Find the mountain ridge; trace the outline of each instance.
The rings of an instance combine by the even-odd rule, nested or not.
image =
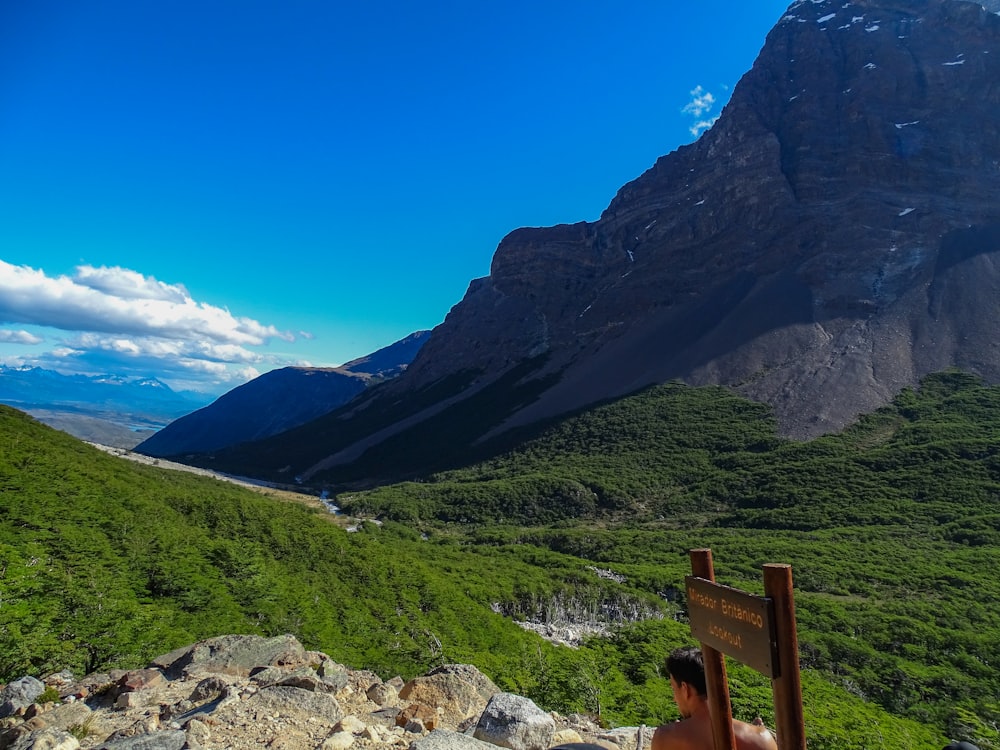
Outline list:
[[[995,168],[971,174],[966,162],[983,167],[996,162],[999,138],[990,118],[973,115],[997,111],[996,56],[983,55],[956,66],[957,41],[981,52],[997,51],[999,19],[966,2],[917,2],[889,17],[884,3],[868,2],[861,13],[837,6],[842,28],[829,28],[818,22],[833,10],[831,3],[794,3],[772,31],[754,67],[744,76],[716,125],[697,142],[669,154],[618,193],[597,223],[513,231],[500,243],[488,278],[475,282],[414,364],[407,384],[439,375],[439,362],[455,359],[454,342],[472,340],[479,357],[461,351],[462,363],[489,371],[544,350],[552,353],[551,368],[564,368],[561,382],[510,423],[525,424],[605,396],[622,395],[650,383],[678,378],[694,384],[725,384],[775,407],[784,433],[803,438],[843,427],[857,414],[878,406],[919,376],[955,363],[996,380],[998,365],[920,352],[930,341],[904,342],[862,330],[917,283],[915,271],[952,270],[933,256],[984,255],[970,250],[984,237],[962,231],[978,225],[991,244],[998,211],[986,197],[998,187]],[[865,378],[850,368],[871,367],[851,356],[850,347],[882,345],[898,351],[878,363],[882,374]],[[966,113],[960,139],[951,133],[956,117],[927,118],[951,110],[966,93],[979,99],[973,112]],[[934,338],[937,326],[900,314],[880,327],[923,325],[924,338]],[[500,332],[478,321],[494,313],[510,324]],[[946,292],[950,281],[931,276],[938,292]],[[838,406],[842,390],[855,391],[854,398]],[[812,359],[807,373],[798,361],[805,352]],[[871,226],[867,240],[856,228],[862,222]],[[995,278],[992,267],[969,274]],[[853,246],[859,249],[851,258],[839,249]],[[821,377],[822,387],[803,381]]]
[[[213,451],[245,442],[264,439],[303,424],[345,404],[374,384],[396,377],[402,373],[427,339],[429,332],[419,331],[377,351],[334,368],[306,367],[286,367],[271,371],[228,392],[212,403],[171,423],[135,447],[138,452],[161,457]]]
[[[78,374],[68,375],[38,367],[0,367],[0,402],[26,411],[44,423],[82,439],[125,449],[130,449],[170,421],[206,404],[211,397],[191,391],[175,391],[154,377],[126,377],[110,374],[91,376]]]
[[[715,124],[696,141],[658,159],[649,170],[622,187],[596,222],[514,230],[499,242],[488,277],[475,279],[403,375],[349,408],[322,418],[308,430],[219,460],[272,471],[267,454],[290,455],[294,471],[322,479],[394,443],[418,447],[464,403],[472,421],[481,402],[493,403],[490,420],[463,432],[466,450],[657,383],[679,380],[691,385],[722,385],[773,408],[783,436],[802,439],[840,430],[930,373],[954,367],[1000,382],[1000,351],[993,344],[1000,308],[988,303],[1000,291],[1000,209],[992,198],[1000,187],[1000,16],[966,0],[867,1],[859,3],[799,0],[781,16]],[[458,456],[455,437],[439,430],[440,443]]]

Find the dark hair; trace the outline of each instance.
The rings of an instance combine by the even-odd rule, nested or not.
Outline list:
[[[693,687],[699,695],[703,696],[707,695],[707,690],[703,658],[700,648],[695,646],[677,648],[666,658],[666,667],[669,674],[674,678],[677,683],[687,683]]]

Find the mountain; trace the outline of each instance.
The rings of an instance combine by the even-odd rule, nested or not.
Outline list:
[[[113,375],[88,376],[84,375],[67,375],[37,367],[17,368],[0,366],[0,402],[28,412],[43,422],[85,440],[121,447],[130,448],[141,440],[142,436],[158,429],[168,422],[205,404],[208,399],[204,394],[174,391],[156,378],[125,378]]]
[[[212,451],[244,442],[266,438],[314,419],[346,403],[373,384],[395,377],[403,372],[428,338],[429,332],[421,330],[389,346],[337,368],[287,367],[269,372],[225,394],[211,404],[173,422],[138,445],[137,452],[160,457]]]
[[[1000,202],[1000,4],[944,0],[799,0],[777,21],[752,68],[740,81],[717,123],[697,141],[665,156],[619,192],[597,222],[515,230],[501,241],[487,278],[474,280],[403,376],[338,413],[288,435],[218,459],[265,473],[289,464],[306,477],[336,482],[420,473],[467,457],[490,441],[663,381],[724,385],[773,407],[782,435],[803,439],[840,429],[929,373],[955,367],[1000,382],[1000,305]]]

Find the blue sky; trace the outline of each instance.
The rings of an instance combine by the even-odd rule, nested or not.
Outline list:
[[[621,185],[639,175],[660,156],[692,141],[719,112],[788,3],[678,2],[507,1],[173,0],[13,0],[0,3],[0,363],[95,374],[154,375],[176,388],[221,393],[260,373],[289,364],[338,365],[441,322],[474,278],[487,275],[495,246],[514,228],[596,220]]]

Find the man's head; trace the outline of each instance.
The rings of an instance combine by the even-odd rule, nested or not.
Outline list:
[[[674,697],[682,716],[687,717],[691,715],[697,703],[704,701],[707,695],[707,691],[703,657],[699,647],[683,647],[674,650],[666,659],[666,667],[669,674]]]
[[[686,683],[692,686],[699,696],[707,696],[707,690],[703,657],[700,648],[692,646],[675,649],[667,658],[666,667],[669,674],[678,684]]]

